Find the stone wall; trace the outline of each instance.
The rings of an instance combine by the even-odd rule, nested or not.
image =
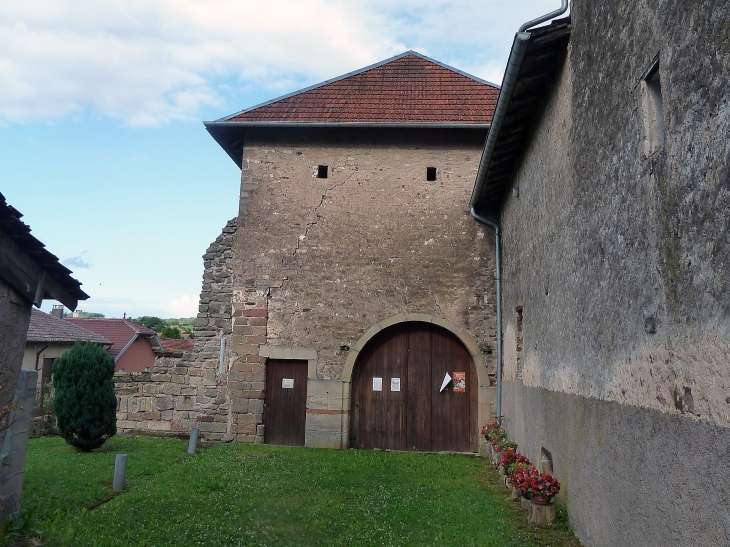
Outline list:
[[[412,137],[389,140],[382,135],[353,145],[352,134],[313,140],[310,135],[297,139],[288,134],[283,142],[271,137],[250,138],[244,150],[239,218],[229,223],[207,253],[194,350],[166,369],[159,366],[149,378],[139,375],[117,384],[120,397],[119,426],[122,431],[145,428],[173,432],[198,427],[204,438],[217,441],[264,442],[263,417],[267,358],[306,360],[309,364],[307,392],[307,446],[348,447],[349,379],[342,376],[348,358],[362,349],[356,345],[366,332],[393,317],[442,322],[469,338],[469,348],[481,366],[480,385],[489,386],[487,370],[494,371],[495,320],[493,232],[470,219],[468,205],[484,135],[465,139],[460,137],[430,141]],[[437,167],[436,181],[426,181],[426,167]],[[327,165],[328,178],[317,178],[317,166]],[[479,406],[487,420],[491,400]],[[222,369],[219,362],[222,342],[225,348]]]
[[[31,303],[23,298],[2,279],[0,279],[0,333],[3,333],[0,337],[0,445],[2,445],[6,429],[9,423],[9,416],[15,391],[16,382],[21,369],[25,345],[26,336],[31,312]]]
[[[730,419],[730,244],[730,89],[725,83],[730,64],[727,2],[576,2],[571,7],[573,31],[565,63],[545,104],[514,183],[519,186],[519,196],[509,195],[502,211],[505,348],[504,424],[530,459],[538,460],[543,449],[550,451],[576,533],[587,546],[692,544],[697,545],[730,545],[730,473],[727,466]],[[666,134],[664,144],[653,153],[645,147],[641,82],[658,54]],[[518,328],[517,308],[522,310],[522,328]]]

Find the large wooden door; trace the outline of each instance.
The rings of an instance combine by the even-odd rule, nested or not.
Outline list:
[[[268,444],[299,446],[304,446],[305,442],[307,378],[308,365],[307,361],[285,360],[270,360],[266,361],[266,383],[263,419],[264,429],[264,442]]]
[[[361,352],[353,372],[350,437],[352,446],[360,448],[376,448],[400,450],[440,451],[477,451],[477,424],[478,384],[475,367],[470,355],[460,340],[447,330],[428,323],[412,322],[398,324],[383,331],[374,337]],[[465,391],[455,390],[452,381],[442,392],[440,389],[446,373],[453,377],[455,373],[463,373],[465,378]]]

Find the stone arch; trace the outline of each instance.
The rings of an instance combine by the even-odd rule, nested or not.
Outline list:
[[[470,354],[475,365],[479,382],[479,387],[489,387],[489,377],[486,365],[486,361],[473,337],[466,329],[439,317],[425,314],[402,312],[391,317],[380,321],[371,326],[358,340],[349,352],[341,376],[341,381],[347,383],[351,382],[354,366],[361,351],[370,340],[380,331],[396,324],[407,322],[426,322],[439,326],[451,332],[462,342]]]
[[[431,323],[448,331],[460,341],[471,357],[475,367],[478,381],[477,408],[477,426],[491,420],[494,416],[496,403],[496,390],[490,386],[490,381],[485,358],[476,341],[467,329],[442,318],[432,315],[402,312],[389,318],[380,321],[371,326],[358,340],[350,350],[341,375],[341,381],[345,384],[343,392],[348,394],[348,399],[344,403],[344,407],[349,413],[353,395],[352,390],[352,379],[355,366],[362,351],[375,336],[382,331],[400,323],[415,322]]]

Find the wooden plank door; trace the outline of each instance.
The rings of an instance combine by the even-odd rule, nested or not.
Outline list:
[[[412,322],[395,325],[376,335],[363,349],[353,370],[351,417],[351,447],[430,451],[476,451],[478,447],[477,426],[478,385],[475,367],[470,355],[459,339],[447,330],[427,323]],[[440,392],[441,384],[447,371],[452,377],[455,371],[465,374],[466,386],[464,392],[454,391],[452,384]],[[394,377],[400,380],[401,392],[391,391],[391,381]],[[382,391],[373,388],[373,378],[382,379]]]
[[[355,446],[359,448],[375,448],[401,450],[407,449],[406,398],[406,387],[407,340],[401,328],[392,328],[377,336],[374,344],[368,346],[363,352],[361,361],[362,365],[357,368],[358,373],[353,385],[354,400],[354,430]],[[391,383],[394,378],[400,382],[400,391],[393,391]],[[374,388],[374,378],[381,380],[380,390]]]
[[[453,377],[455,372],[464,372],[466,377],[465,392],[456,392],[451,384],[445,389],[434,394],[431,411],[433,436],[432,451],[456,451],[461,452],[476,451],[476,432],[472,438],[472,433],[476,431],[476,404],[477,388],[476,371],[470,355],[462,343],[447,331],[441,329],[432,331],[432,367],[431,371],[432,385],[440,387],[447,372]]]
[[[271,360],[266,361],[266,381],[263,419],[264,429],[264,442],[268,444],[299,446],[304,446],[305,442],[306,412],[306,402],[308,367],[308,361],[286,360]]]

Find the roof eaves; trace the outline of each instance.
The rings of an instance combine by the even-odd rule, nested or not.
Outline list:
[[[132,344],[140,335],[140,333],[136,332],[133,336],[128,342],[119,352],[114,358],[115,362],[119,360],[119,359],[123,354]]]
[[[551,24],[526,32],[520,32],[515,36],[493,120],[482,155],[470,204],[473,212],[481,216],[491,216],[497,214],[502,202],[505,188],[513,176],[515,164],[521,156],[541,101],[525,99],[525,93],[540,93],[545,90],[541,87],[552,75],[557,67],[553,66],[536,78],[534,74],[527,75],[523,70],[534,51],[539,55],[545,54],[543,48],[553,48],[551,59],[556,59],[568,42],[571,30],[570,16],[554,20]],[[509,153],[499,147],[509,144]],[[495,167],[495,156],[500,159]]]

